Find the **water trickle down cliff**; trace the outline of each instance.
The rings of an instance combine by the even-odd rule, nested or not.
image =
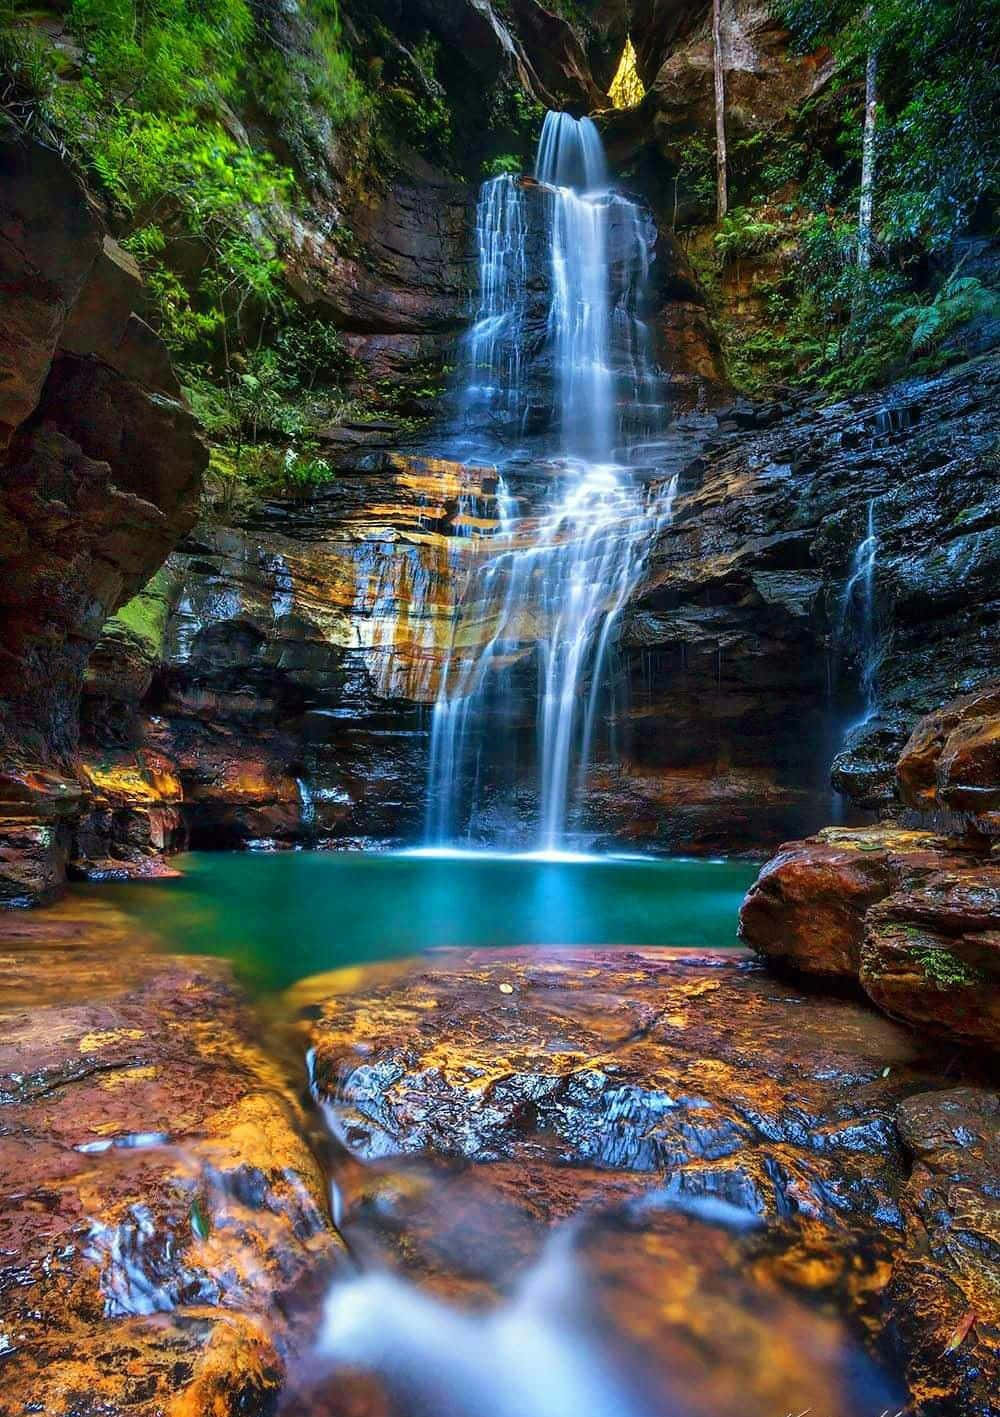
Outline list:
[[[548,852],[562,847],[574,803],[574,779],[584,775],[617,619],[641,577],[649,544],[671,508],[677,479],[657,475],[655,435],[662,423],[662,394],[640,308],[656,231],[644,210],[610,188],[600,138],[592,121],[552,112],[545,119],[534,179],[498,177],[483,185],[476,217],[481,300],[463,351],[458,456],[497,465],[494,526],[456,540],[453,555],[466,569],[453,580],[458,589],[451,639],[433,711],[428,793],[427,841],[445,845],[466,834],[482,841],[502,834],[503,800],[534,779],[535,845]],[[521,695],[536,698],[536,741],[525,741]]]

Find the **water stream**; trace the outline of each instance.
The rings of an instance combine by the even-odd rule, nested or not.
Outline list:
[[[867,505],[865,533],[854,550],[843,592],[838,640],[844,644],[851,619],[855,622],[859,654],[859,684],[862,702],[862,714],[847,729],[848,733],[868,723],[875,715],[877,708],[877,679],[880,657],[876,618],[875,580],[879,547],[876,525],[876,499],[872,498]]]
[[[426,836],[428,843],[445,844],[468,838],[481,801],[488,793],[492,738],[511,716],[517,666],[534,659],[537,704],[535,842],[542,852],[560,850],[592,749],[607,660],[622,610],[642,578],[650,545],[672,511],[677,479],[658,471],[648,454],[663,413],[660,383],[640,309],[656,233],[645,209],[611,189],[599,134],[592,121],[549,112],[545,120],[533,179],[502,176],[484,183],[476,213],[480,303],[463,351],[460,411],[465,456],[497,465],[496,520],[466,575],[432,721]],[[533,482],[530,498],[517,489],[528,479]]]

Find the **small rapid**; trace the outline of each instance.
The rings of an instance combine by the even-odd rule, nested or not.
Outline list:
[[[454,1417],[624,1417],[638,1417],[619,1376],[603,1358],[581,1305],[581,1279],[572,1256],[570,1229],[558,1230],[510,1298],[485,1314],[464,1310],[446,1303],[404,1279],[385,1272],[372,1272],[333,1287],[327,1298],[315,1354],[317,1362],[360,1369],[377,1375],[408,1411]]]

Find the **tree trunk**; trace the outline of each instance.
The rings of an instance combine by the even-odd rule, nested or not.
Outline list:
[[[717,219],[720,223],[725,216],[728,208],[727,177],[727,159],[725,125],[725,87],[721,29],[721,0],[713,0],[712,33],[713,37],[715,106],[715,117],[717,148]]]
[[[877,65],[875,49],[871,48],[868,53],[866,65],[866,81],[861,180],[857,255],[858,267],[863,270],[869,269],[871,262],[871,253],[877,99]]]

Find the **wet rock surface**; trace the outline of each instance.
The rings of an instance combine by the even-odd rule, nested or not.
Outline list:
[[[651,557],[650,578],[624,614],[622,641],[630,695],[618,721],[620,805],[627,816],[630,780],[668,778],[679,770],[708,784],[743,772],[769,779],[774,793],[796,793],[814,827],[831,819],[830,781],[859,808],[898,808],[895,763],[919,720],[961,692],[986,694],[997,656],[995,588],[998,512],[993,482],[982,481],[995,441],[999,363],[994,355],[934,377],[908,380],[881,394],[865,395],[831,406],[735,406],[704,431],[707,445],[685,468],[673,516]],[[661,831],[675,844],[680,813],[647,813],[642,838],[653,844]],[[874,534],[871,601],[865,593],[856,558],[868,534],[869,506]],[[745,807],[767,807],[759,793],[746,793]]]
[[[947,1087],[935,1049],[851,1000],[808,997],[738,954],[698,956],[666,951],[447,952],[434,960],[319,977],[299,985],[287,1002],[311,1048],[316,1089],[342,1151],[334,1159],[345,1236],[364,1264],[386,1266],[443,1298],[490,1313],[502,1275],[523,1274],[522,1295],[551,1226],[582,1210],[566,1247],[574,1252],[569,1312],[632,1377],[649,1412],[767,1412],[789,1408],[851,1413],[902,1407],[901,1373],[920,1412],[989,1411],[997,1375],[997,1305],[989,1238],[996,1208],[988,1171],[995,1142],[995,1092]],[[978,1328],[972,1344],[967,1314],[974,1306]]]
[[[896,767],[900,796],[905,805],[922,813],[951,812],[964,820],[966,827],[984,836],[1000,836],[1000,682],[990,681],[972,693],[951,701],[919,721],[902,751]]]
[[[959,1043],[996,1049],[1000,1044],[1000,868],[993,858],[965,847],[961,841],[886,826],[851,830],[830,828],[803,842],[787,843],[766,866],[741,907],[740,936],[768,960],[803,975],[861,985],[870,998],[890,1015]]]
[[[109,904],[73,900],[53,910],[5,921],[3,983],[0,992],[0,1294],[0,1411],[14,1417],[38,1411],[58,1417],[95,1417],[118,1412],[195,1417],[271,1411],[283,1378],[293,1328],[281,1297],[310,1277],[337,1267],[342,1253],[326,1212],[323,1179],[305,1141],[303,1117],[278,1067],[261,1051],[245,1001],[223,963],[151,956]]]
[[[970,1086],[908,1098],[897,1111],[897,1126],[914,1163],[902,1197],[909,1241],[895,1268],[889,1296],[898,1323],[909,1383],[918,1400],[934,1411],[970,1413],[980,1417],[996,1412],[1000,1355],[1000,1331],[997,1320],[1000,1301],[1000,1208],[996,1182],[1000,1169],[1000,1100],[995,1092]],[[936,1335],[947,1333],[947,1342],[939,1349]],[[924,1317],[923,1323],[913,1321],[918,1312]]]
[[[980,681],[944,755],[918,771],[944,774],[932,808],[989,814],[992,728],[988,673],[994,512],[984,503],[979,461],[994,432],[996,361],[986,361],[823,410],[743,407],[677,418],[660,450],[661,472],[681,478],[672,521],[653,548],[643,586],[622,617],[620,669],[627,682],[600,733],[579,827],[598,839],[674,851],[758,850],[814,829],[831,815],[829,767],[853,714],[868,657],[891,638],[894,652],[875,676],[877,704],[835,763],[835,781],[863,802],[909,806],[904,769],[897,802],[895,762],[923,714],[951,695],[954,682]],[[496,473],[419,452],[351,452],[330,491],[306,501],[266,504],[225,527],[204,524],[171,559],[170,607],[159,672],[143,704],[141,742],[173,759],[184,789],[183,822],[197,843],[218,830],[227,843],[413,838],[421,830],[428,741],[426,707],[433,703],[479,533],[496,526]],[[849,583],[870,500],[879,544],[874,579],[876,640]],[[524,760],[529,763],[534,718],[530,636],[523,646]],[[511,485],[529,506],[545,480],[540,464],[507,469]],[[497,821],[532,813],[528,783],[523,800],[488,805]],[[99,727],[122,717],[97,694],[89,718]],[[117,646],[107,639],[98,653],[105,685]],[[466,613],[466,634],[487,635],[490,626]],[[917,772],[929,749],[908,751]]]

